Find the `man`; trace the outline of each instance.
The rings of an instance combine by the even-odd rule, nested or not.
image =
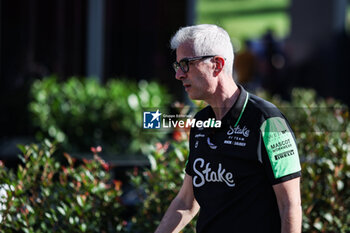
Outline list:
[[[208,106],[196,114],[195,119],[200,120],[215,118],[223,123],[219,129],[201,128],[192,128],[190,135],[190,152],[186,168],[186,173],[183,184],[178,194],[169,207],[155,233],[178,232],[200,211],[197,223],[197,233],[223,233],[221,232],[250,233],[301,232],[301,227],[300,174],[300,164],[294,136],[285,118],[275,106],[264,100],[245,91],[240,85],[236,85],[232,77],[233,57],[233,50],[230,38],[226,31],[216,25],[197,25],[180,29],[171,40],[171,47],[176,50],[177,61],[174,65],[177,79],[181,81],[190,98],[207,101]]]

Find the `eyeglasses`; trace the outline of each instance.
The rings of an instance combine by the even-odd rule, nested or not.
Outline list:
[[[190,58],[184,58],[182,59],[178,62],[175,61],[173,64],[173,67],[174,69],[176,73],[180,67],[184,73],[187,73],[189,70],[189,63],[193,61],[205,59],[217,56],[215,55],[209,55],[205,56],[198,56]]]

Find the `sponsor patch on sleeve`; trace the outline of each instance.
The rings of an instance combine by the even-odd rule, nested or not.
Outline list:
[[[285,120],[280,117],[275,117],[267,119],[260,128],[265,146],[270,160],[274,175],[276,179],[299,171],[301,170],[300,164],[299,157],[296,144],[293,135],[290,131]]]

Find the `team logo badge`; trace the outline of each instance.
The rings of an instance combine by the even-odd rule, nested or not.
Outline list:
[[[238,124],[237,126],[233,128],[230,125],[230,129],[227,133],[227,135],[233,135],[233,134],[237,135],[241,135],[245,137],[249,137],[250,131],[245,125],[242,129]]]

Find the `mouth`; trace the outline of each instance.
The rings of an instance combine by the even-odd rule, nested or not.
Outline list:
[[[189,84],[183,84],[183,86],[184,86],[186,91],[192,86]]]

